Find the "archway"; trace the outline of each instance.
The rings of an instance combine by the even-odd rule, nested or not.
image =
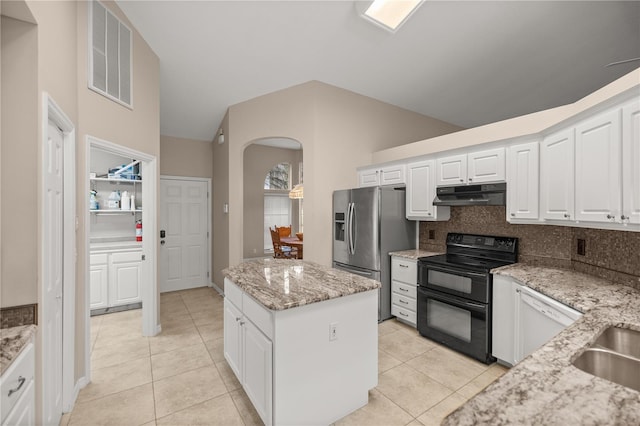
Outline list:
[[[268,227],[292,225],[291,236],[303,231],[303,198],[289,198],[292,189],[302,189],[303,175],[303,153],[302,146],[298,141],[288,138],[263,138],[254,141],[245,148],[243,156],[243,259],[273,257],[273,250],[268,232]]]

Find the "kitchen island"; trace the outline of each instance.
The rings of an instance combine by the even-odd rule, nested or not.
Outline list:
[[[224,355],[260,416],[266,425],[279,424],[330,424],[367,404],[369,390],[377,385],[378,332],[377,327],[379,282],[307,261],[283,259],[261,259],[242,263],[225,270]]]
[[[592,375],[577,368],[571,364],[609,325],[640,330],[640,291],[633,287],[618,284],[573,270],[515,264],[492,270],[494,274],[512,277],[520,283],[584,313],[582,317],[514,367],[503,376],[446,418],[442,425],[472,425],[481,424],[504,425],[557,425],[580,424],[615,425],[636,425],[640,423],[640,392]]]

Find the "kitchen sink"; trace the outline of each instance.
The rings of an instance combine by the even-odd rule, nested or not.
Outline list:
[[[612,351],[631,356],[636,358],[640,358],[640,332],[634,330],[616,327],[609,327],[602,333],[594,343],[592,347],[598,347],[612,350]]]
[[[573,365],[581,370],[593,375],[636,390],[640,392],[640,332],[616,327],[608,327],[591,346],[574,361]]]

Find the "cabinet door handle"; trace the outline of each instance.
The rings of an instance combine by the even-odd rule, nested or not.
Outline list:
[[[8,395],[9,397],[14,393],[18,392],[24,384],[26,380],[24,377],[20,376],[19,375],[18,381],[18,385],[16,388],[12,389],[9,390]]]
[[[615,216],[613,215],[607,214],[607,219],[615,219]]]
[[[624,220],[622,221],[629,219],[629,217],[623,214],[622,216],[621,214],[621,220]]]
[[[236,317],[235,321],[236,319],[236,322],[240,321],[241,317]]]
[[[399,287],[400,290],[405,292],[409,292],[409,290],[408,289],[400,288]]]
[[[240,323],[239,323],[241,326],[245,324],[245,321],[240,321]]]
[[[469,178],[467,179],[471,182],[473,179],[472,178]]]
[[[400,311],[398,313],[403,316],[408,317],[409,315],[404,313]]]
[[[399,264],[400,267],[403,268],[408,268],[408,265],[403,264]]]
[[[464,180],[462,179],[460,179],[460,182],[464,182]]]
[[[564,217],[564,218],[568,218],[566,219],[570,218],[570,214],[566,214],[565,212]]]
[[[513,217],[515,217],[515,213],[513,213],[509,214]]]
[[[408,302],[401,299],[399,299],[399,302],[404,304],[408,305]]]

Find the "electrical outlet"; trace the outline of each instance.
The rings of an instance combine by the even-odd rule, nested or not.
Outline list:
[[[331,323],[330,326],[330,334],[329,339],[330,341],[334,341],[338,339],[338,323]]]
[[[432,240],[435,239],[435,230],[428,230],[428,239]]]
[[[585,256],[586,252],[586,243],[585,239],[577,239],[577,254],[583,256]]]

